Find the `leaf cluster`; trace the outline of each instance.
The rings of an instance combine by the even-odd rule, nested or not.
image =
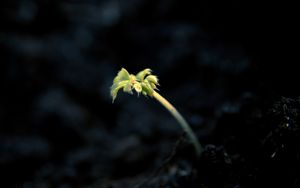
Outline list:
[[[127,70],[124,68],[122,68],[114,79],[113,81],[113,85],[111,87],[110,93],[112,97],[113,103],[115,99],[116,99],[118,91],[122,88],[124,92],[131,94],[133,94],[133,90],[139,95],[141,92],[144,96],[148,96],[152,97],[153,95],[154,90],[157,90],[158,83],[158,79],[156,75],[152,75],[152,70],[148,68],[141,71],[135,75],[131,74],[129,74]]]

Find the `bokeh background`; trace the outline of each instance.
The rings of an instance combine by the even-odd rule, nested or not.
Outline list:
[[[175,143],[182,136],[182,130],[163,107],[150,98],[136,97],[121,93],[113,105],[108,91],[118,70],[124,67],[131,73],[135,73],[145,68],[151,68],[160,80],[160,93],[169,99],[188,120],[203,144],[219,144],[224,143],[215,138],[215,129],[223,114],[239,114],[241,107],[246,103],[258,107],[266,107],[283,96],[295,98],[298,94],[297,87],[298,69],[295,68],[299,60],[296,38],[296,13],[293,6],[274,2],[267,4],[234,0],[229,1],[133,0],[12,0],[0,2],[0,73],[1,77],[0,120],[0,187],[40,188],[99,187],[132,187],[145,178],[161,165],[166,157],[170,154]]]

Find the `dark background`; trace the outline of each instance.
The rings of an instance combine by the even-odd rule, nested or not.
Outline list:
[[[259,185],[281,185],[291,187],[299,185],[299,178],[295,177],[298,172],[299,157],[299,149],[292,154],[298,155],[286,168],[296,166],[290,171],[272,175],[272,162],[266,166],[261,166],[264,161],[260,157],[254,157],[250,153],[254,151],[259,156],[262,147],[250,149],[255,142],[253,135],[267,136],[269,131],[275,129],[281,119],[274,123],[275,128],[262,126],[273,123],[261,123],[265,112],[283,97],[294,98],[298,96],[298,73],[297,64],[299,60],[296,6],[288,3],[258,3],[251,1],[231,1],[131,0],[124,1],[112,0],[69,0],[11,0],[0,2],[0,73],[1,77],[0,118],[0,187],[46,187],[66,188],[73,187],[133,187],[158,169],[172,150],[182,131],[166,110],[151,98],[137,97],[120,93],[115,103],[111,103],[109,91],[113,79],[122,66],[131,73],[135,73],[145,68],[151,68],[160,80],[160,93],[172,102],[190,123],[203,145],[211,144],[224,147],[231,157],[240,156],[236,161],[246,161],[246,165],[242,162],[232,162],[236,166],[230,168],[234,179],[218,186],[209,181],[204,172],[199,173],[193,181],[187,180],[181,184],[177,182],[178,187],[190,187],[188,183],[195,181],[194,187],[259,187]],[[282,167],[288,159],[289,153],[283,158],[279,158],[275,164]],[[262,157],[275,154],[271,147]],[[182,164],[183,159],[179,157],[173,164]],[[161,186],[177,187],[165,181]],[[236,176],[242,171],[247,178]],[[259,129],[246,127],[259,124]],[[299,140],[298,129],[294,139]],[[152,187],[159,187],[159,183],[155,182]],[[193,169],[193,165],[186,165]],[[170,178],[170,172],[166,177]]]

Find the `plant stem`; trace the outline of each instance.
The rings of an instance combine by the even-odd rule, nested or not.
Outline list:
[[[193,131],[187,122],[183,117],[176,109],[172,104],[171,104],[163,97],[158,93],[155,90],[153,93],[153,97],[158,101],[171,113],[181,126],[188,136],[195,148],[196,152],[196,153],[199,157],[202,151],[202,147]]]

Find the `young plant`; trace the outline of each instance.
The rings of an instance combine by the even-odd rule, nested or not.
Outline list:
[[[112,101],[116,99],[118,91],[122,88],[125,93],[133,94],[133,89],[138,95],[142,94],[145,96],[149,96],[155,98],[159,102],[171,113],[181,126],[188,136],[195,148],[197,155],[200,155],[202,151],[202,148],[197,138],[188,123],[176,109],[176,108],[157,92],[158,80],[157,76],[150,74],[152,73],[151,69],[145,69],[137,74],[135,75],[131,74],[130,75],[126,69],[122,68],[114,79],[111,87],[111,91]]]

